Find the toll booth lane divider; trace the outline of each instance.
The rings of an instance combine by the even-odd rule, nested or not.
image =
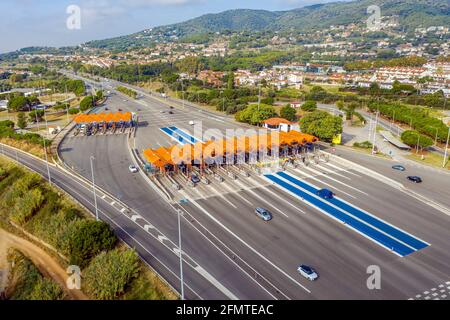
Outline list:
[[[402,257],[406,256],[430,245],[405,232],[395,227],[388,224],[382,220],[361,210],[349,204],[338,198],[328,199],[323,199],[317,196],[318,189],[305,182],[283,172],[265,175],[265,178],[272,182],[278,187],[304,201],[330,217],[343,223],[348,227],[359,233],[370,240]]]

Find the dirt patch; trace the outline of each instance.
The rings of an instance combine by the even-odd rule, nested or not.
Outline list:
[[[79,290],[68,290],[66,286],[66,282],[68,275],[64,269],[48,254],[43,250],[29,241],[9,233],[0,228],[0,270],[1,275],[0,282],[0,293],[6,288],[9,271],[8,263],[6,257],[8,248],[14,248],[20,251],[30,259],[44,276],[52,278],[56,282],[62,287],[70,299],[75,300],[88,300],[88,297],[84,293]]]

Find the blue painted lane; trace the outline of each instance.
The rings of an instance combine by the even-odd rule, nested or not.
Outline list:
[[[186,139],[169,128],[160,128],[161,132],[162,131],[173,139],[177,141],[179,143],[183,145],[188,144],[190,144],[190,142]]]
[[[341,209],[387,234],[396,239],[401,241],[417,250],[423,249],[428,246],[428,244],[401,230],[395,227],[390,225],[384,221],[367,213],[356,207],[336,198],[330,199],[323,199],[323,201],[333,204]],[[303,189],[315,194],[320,190],[309,184],[283,172],[279,172],[278,175]]]
[[[185,140],[192,144],[194,144],[197,142],[201,142],[200,140],[189,134],[178,128],[174,126],[173,127],[169,127],[169,129],[176,133],[185,138]]]
[[[331,216],[341,221],[374,241],[395,252],[401,256],[405,256],[414,252],[414,250],[396,240],[391,238],[370,226],[333,207],[332,206],[301,190],[273,175],[265,175],[269,180],[277,184],[283,188],[302,198],[309,203],[325,212]]]

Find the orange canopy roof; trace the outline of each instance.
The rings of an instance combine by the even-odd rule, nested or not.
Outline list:
[[[89,123],[110,122],[119,122],[121,121],[128,122],[132,120],[132,114],[129,112],[122,113],[118,112],[119,113],[111,113],[105,114],[107,113],[91,114],[80,114],[73,120],[77,123]]]

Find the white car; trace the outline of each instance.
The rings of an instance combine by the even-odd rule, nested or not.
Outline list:
[[[297,269],[297,270],[302,276],[311,281],[313,281],[317,279],[318,278],[318,274],[316,272],[312,267],[305,265],[300,265]]]
[[[189,125],[191,125],[191,126],[195,124],[195,122],[193,121],[189,121]]]
[[[132,173],[137,173],[138,171],[137,167],[133,165],[130,165],[129,167],[129,171]]]

